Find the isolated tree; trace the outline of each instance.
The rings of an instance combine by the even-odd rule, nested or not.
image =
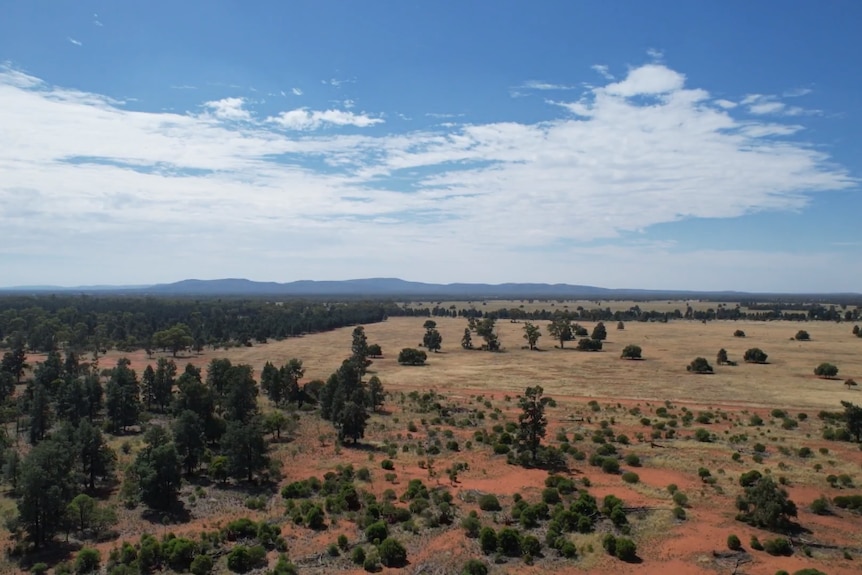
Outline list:
[[[761,364],[766,363],[768,355],[759,348],[749,348],[745,353],[743,357],[744,361],[750,363],[759,363]]]
[[[426,349],[435,353],[441,349],[442,343],[442,337],[438,330],[434,328],[426,329],[423,339],[423,344]]]
[[[437,325],[436,321],[429,319],[423,323],[423,328],[426,330],[436,329]]]
[[[472,334],[469,327],[465,328],[463,336],[462,335],[461,345],[463,349],[473,349]]]
[[[810,340],[810,336],[808,332],[804,330],[800,330],[795,334],[794,339],[798,341],[808,341]]]
[[[728,356],[727,351],[722,347],[717,354],[716,361],[718,365],[723,365],[728,363]]]
[[[547,420],[545,413],[545,406],[550,402],[550,398],[543,397],[543,388],[539,386],[526,388],[523,396],[519,398],[519,406],[522,412],[518,415],[519,427],[519,439],[524,448],[530,452],[533,461],[535,461],[541,441],[546,436]]]
[[[564,348],[564,343],[573,339],[573,334],[571,320],[565,317],[557,317],[547,326],[548,334],[560,343],[560,349]]]
[[[288,362],[279,369],[279,374],[285,388],[287,395],[286,399],[291,402],[294,402],[301,406],[305,399],[305,395],[299,384],[300,380],[304,377],[305,371],[302,360],[297,358],[291,358]],[[371,350],[371,345],[368,349]]]
[[[628,359],[642,359],[642,350],[640,346],[632,344],[626,346],[623,350],[621,354],[621,358]]]
[[[588,338],[582,338],[578,341],[577,348],[580,351],[601,351],[603,344],[601,340]]]
[[[368,353],[369,357],[378,358],[383,357],[382,347],[378,344],[369,344],[368,349]]]
[[[603,322],[597,322],[599,323],[595,326],[591,335],[591,339],[598,340],[605,340],[607,337],[607,331]]]
[[[713,369],[706,359],[702,357],[696,357],[687,367],[687,371],[694,373],[701,374],[712,373]]]
[[[775,483],[769,475],[761,477],[752,485],[745,488],[745,493],[737,498],[737,507],[741,513],[736,518],[757,527],[777,531],[787,531],[791,526],[791,518],[797,517],[797,508],[794,502],[789,499],[787,492]]]
[[[111,370],[106,390],[106,414],[110,428],[114,431],[125,431],[129,426],[138,424],[141,405],[139,386],[135,371],[130,368],[130,361],[126,358],[119,358],[116,367]]]
[[[409,365],[413,366],[424,365],[427,358],[427,354],[424,351],[413,348],[403,348],[399,354],[398,359],[398,363],[405,365]]]
[[[91,497],[85,494],[79,494],[67,505],[66,514],[69,519],[73,521],[82,534],[91,524],[95,517],[97,506],[97,502]]]
[[[848,390],[859,385],[857,383],[854,379],[851,378],[847,378],[849,379],[845,380],[844,384],[848,389]]]
[[[255,417],[248,422],[234,421],[229,422],[224,436],[222,440],[222,447],[224,454],[227,458],[228,472],[234,478],[252,481],[254,474],[266,468],[269,463],[263,425],[260,417]]]
[[[179,352],[193,346],[194,342],[193,334],[187,325],[182,323],[178,323],[168,329],[155,332],[152,337],[153,345],[164,350],[166,349],[171,351],[175,358]]]
[[[860,329],[859,325],[854,325],[852,329],[852,331],[853,335],[860,336]]]
[[[500,351],[500,346],[498,336],[495,331],[496,319],[489,317],[476,322],[475,333],[485,341],[483,348],[488,351]]]
[[[823,362],[817,366],[814,370],[814,374],[821,378],[827,378],[827,379],[836,377],[839,371],[837,367],[831,363]]]
[[[742,338],[747,336],[746,335],[744,331],[740,329],[738,329],[734,331],[733,335],[734,337],[738,337]]]
[[[617,329],[619,330],[623,330],[625,329],[625,325],[623,321],[618,321],[617,325]]]
[[[856,442],[862,441],[862,407],[861,407],[849,402],[841,401],[841,405],[845,408],[844,419],[847,431],[853,436],[855,437]]]
[[[530,351],[536,349],[537,342],[541,336],[541,332],[539,327],[529,322],[526,322],[523,327],[524,332],[523,337],[528,343]]]

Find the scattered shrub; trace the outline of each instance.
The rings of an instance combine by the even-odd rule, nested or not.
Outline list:
[[[727,546],[730,550],[737,551],[741,550],[742,548],[741,542],[738,536],[734,534],[730,534],[727,539]]]
[[[479,508],[484,511],[499,511],[502,509],[500,504],[497,498],[494,494],[484,494],[480,496],[478,503],[479,503]]]

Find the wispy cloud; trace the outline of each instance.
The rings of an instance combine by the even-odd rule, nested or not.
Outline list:
[[[71,37],[67,37],[67,41],[76,46],[82,46],[83,44],[82,42],[78,40]]]
[[[591,66],[591,68],[598,73],[607,80],[613,80],[616,78],[609,71],[609,67],[606,65],[597,65],[599,64]]]
[[[747,107],[748,111],[752,114],[759,115],[784,115],[789,116],[816,115],[822,113],[818,110],[810,110],[797,106],[789,106],[780,100],[778,96],[773,95],[753,94],[749,94],[742,99],[741,104]],[[804,95],[808,92],[791,91],[791,95],[786,95],[783,97],[798,97]]]
[[[100,21],[98,13],[94,13],[92,17],[93,17],[93,23],[94,25],[99,27],[103,27],[103,23]]]
[[[543,91],[550,90],[561,91],[574,89],[576,87],[562,84],[558,84],[536,80],[530,80],[517,87],[520,89],[535,90]]]
[[[401,270],[400,275],[455,281],[479,277],[487,281],[505,281],[512,268],[529,267],[538,278],[559,279],[559,269],[575,269],[610,285],[625,285],[632,269],[652,270],[649,276],[692,281],[682,260],[703,261],[704,254],[663,253],[677,248],[634,247],[618,243],[654,225],[689,218],[730,218],[761,211],[800,209],[814,193],[852,188],[859,184],[820,149],[804,141],[804,128],[781,117],[746,114],[757,98],[731,110],[704,90],[687,86],[683,73],[655,63],[630,70],[624,78],[580,92],[548,109],[550,117],[531,123],[505,122],[444,126],[401,133],[386,132],[382,116],[348,110],[299,108],[258,120],[242,97],[202,102],[205,113],[135,112],[102,95],[52,86],[21,72],[0,66],[0,172],[0,224],[6,234],[0,252],[61,260],[50,272],[66,274],[69,282],[86,283],[84,255],[98,249],[101,266],[134,282],[166,268],[161,254],[172,252],[173,280],[189,274],[219,278],[227,273],[223,254],[234,254],[229,273],[272,279],[273,269],[301,269],[301,277],[365,276]],[[719,274],[754,260],[750,273],[766,276],[760,259],[724,251],[707,254]],[[835,259],[814,259],[804,264],[843,285]],[[47,246],[37,235],[49,228],[57,241]],[[429,246],[425,257],[416,259],[417,248]],[[372,133],[344,129],[378,126]]]
[[[301,96],[303,95],[303,91],[299,88],[294,87],[291,91],[296,96]]]
[[[176,90],[194,90],[199,89],[195,86],[191,85],[171,85],[170,88]]]

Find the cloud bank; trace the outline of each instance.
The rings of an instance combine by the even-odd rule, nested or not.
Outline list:
[[[739,104],[687,86],[684,74],[654,62],[631,70],[621,79],[614,79],[605,67],[596,68],[608,82],[547,106],[549,120],[533,123],[445,124],[402,133],[387,132],[383,115],[348,110],[299,108],[260,116],[242,97],[203,102],[199,110],[182,113],[132,111],[102,95],[55,86],[11,68],[0,68],[0,222],[5,232],[0,258],[23,263],[5,281],[9,283],[127,283],[235,275],[277,280],[392,275],[435,281],[563,281],[612,285],[654,284],[623,276],[583,277],[580,273],[602,271],[601,261],[627,261],[629,253],[652,262],[665,248],[623,246],[627,238],[654,225],[689,218],[730,218],[759,211],[800,209],[817,192],[853,188],[857,183],[823,152],[804,142],[804,126],[779,121],[789,110],[777,97],[740,98]],[[526,278],[517,272],[526,266],[537,276]]]

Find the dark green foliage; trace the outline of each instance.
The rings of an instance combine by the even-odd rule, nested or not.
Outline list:
[[[441,349],[443,338],[436,328],[428,328],[423,337],[423,344],[425,348],[432,352],[437,352]],[[400,356],[399,357],[399,363],[401,363]]]
[[[472,538],[478,538],[481,527],[481,523],[474,511],[473,513],[461,519],[461,525],[464,530],[467,537]]]
[[[840,495],[833,498],[833,501],[836,506],[840,508],[858,512],[862,512],[862,495]]]
[[[614,556],[616,553],[616,547],[617,539],[612,533],[608,533],[603,536],[602,541],[602,548],[606,551],[608,555]]]
[[[403,348],[398,356],[398,364],[414,366],[424,365],[427,359],[427,355],[424,351],[413,348]]]
[[[149,429],[145,435],[145,447],[138,455],[133,465],[133,469],[141,490],[141,499],[147,505],[155,509],[169,509],[176,503],[181,481],[181,460],[174,444],[167,433],[162,427],[154,426]]]
[[[638,474],[630,471],[622,473],[622,478],[624,482],[632,484],[639,482],[639,478]]]
[[[580,351],[601,351],[602,347],[603,347],[602,340],[589,338],[582,338],[578,340],[577,349]]]
[[[841,404],[844,408],[844,419],[847,432],[855,438],[856,442],[862,441],[862,407],[856,405],[850,402],[842,401]]]
[[[825,362],[818,365],[814,370],[814,374],[822,378],[833,378],[837,376],[839,371],[837,367],[830,363]]]
[[[712,373],[713,369],[706,359],[702,357],[697,357],[686,367],[687,371],[698,374],[703,374]]]
[[[463,567],[461,571],[461,575],[488,575],[488,568],[486,564],[482,561],[478,559],[469,559]]]
[[[363,565],[366,559],[366,554],[363,548],[356,546],[351,554],[351,560],[354,564],[359,565]]]
[[[512,557],[518,557],[522,554],[521,535],[517,530],[510,527],[503,527],[497,535],[498,547],[502,554]]]
[[[699,428],[695,431],[694,436],[697,441],[703,442],[707,442],[711,441],[711,435],[709,431],[703,428]]]
[[[766,363],[768,355],[759,348],[749,348],[744,354],[743,358],[745,362],[752,363]]]
[[[493,528],[487,526],[482,528],[479,534],[479,542],[482,550],[486,555],[496,552],[498,545],[498,540],[497,535]]]
[[[541,336],[541,332],[539,327],[529,322],[525,322],[523,329],[524,333],[523,337],[528,343],[529,349],[532,350],[536,349],[537,342]]]
[[[382,521],[378,521],[368,526],[365,531],[365,536],[367,541],[377,544],[385,540],[390,535],[386,523]]]
[[[631,562],[637,560],[637,551],[636,544],[631,539],[624,537],[620,537],[616,539],[615,550],[615,555],[620,559],[627,562]]]
[[[533,461],[535,461],[542,439],[546,436],[547,420],[545,413],[545,406],[550,402],[550,398],[543,397],[543,388],[539,386],[526,388],[523,396],[519,397],[519,406],[522,412],[518,415],[519,429],[519,440],[524,449],[530,452]]]
[[[719,365],[723,365],[728,363],[728,356],[727,351],[722,347],[718,352],[716,358],[716,363]]]
[[[791,527],[790,519],[797,516],[797,509],[795,504],[789,499],[786,491],[775,484],[771,477],[764,476],[745,487],[745,493],[737,499],[737,508],[741,511],[737,518],[754,526],[775,531],[784,531]]]
[[[739,329],[738,329],[734,331],[733,336],[736,337],[745,337],[746,335],[744,331]]]
[[[252,481],[254,474],[266,468],[269,463],[266,444],[262,422],[259,416],[251,419],[247,422],[237,421],[229,421],[222,442],[222,450],[227,459],[228,473],[234,478]]]
[[[17,503],[19,519],[29,538],[37,547],[46,542],[50,541],[60,528],[68,504],[74,497],[76,490],[76,482],[74,476],[74,455],[70,445],[61,440],[48,439],[33,447],[21,463],[18,484],[18,492],[20,496]]]
[[[385,566],[395,568],[404,566],[407,561],[407,552],[403,545],[396,539],[390,537],[382,541],[378,549],[381,563]]]
[[[642,350],[640,346],[631,344],[626,346],[623,350],[621,354],[621,358],[628,359],[642,359]]]
[[[764,550],[771,555],[778,556],[782,555],[787,556],[792,555],[792,546],[789,539],[782,537],[766,540],[763,545]]]
[[[734,534],[730,534],[727,539],[727,547],[731,550],[738,551],[742,549],[741,541],[740,541],[739,537]]]
[[[594,328],[591,335],[591,339],[601,341],[607,339],[607,331],[603,322],[598,322]]]
[[[805,330],[800,330],[795,334],[794,339],[798,341],[809,341],[810,339],[810,334]]]
[[[80,550],[76,558],[74,568],[76,574],[81,575],[98,572],[100,567],[101,557],[99,551],[96,549],[84,547]]]
[[[574,335],[572,328],[571,320],[566,317],[557,317],[547,327],[549,335],[560,342],[560,348],[564,348],[565,342],[573,339]]]
[[[181,572],[188,571],[197,553],[197,546],[195,542],[181,537],[176,537],[170,539],[163,544],[162,548],[162,552],[168,565],[175,571]]]
[[[484,494],[479,497],[478,505],[480,509],[484,511],[499,511],[502,509],[500,504],[497,498],[494,494]]]
[[[125,432],[128,427],[138,423],[141,406],[139,385],[135,371],[130,368],[130,361],[126,358],[120,358],[115,368],[111,370],[111,374],[106,389],[106,415],[111,428],[115,432]]]
[[[209,575],[213,568],[213,561],[210,556],[201,554],[194,557],[189,569],[193,575]]]
[[[204,424],[198,414],[190,410],[184,410],[172,423],[172,428],[174,440],[177,450],[187,474],[192,474],[198,467],[205,451],[206,441]]]
[[[235,546],[227,556],[227,563],[228,569],[236,573],[245,573],[259,566],[265,558],[265,550],[260,546],[249,547],[240,544]],[[262,550],[263,556],[260,555]]]

